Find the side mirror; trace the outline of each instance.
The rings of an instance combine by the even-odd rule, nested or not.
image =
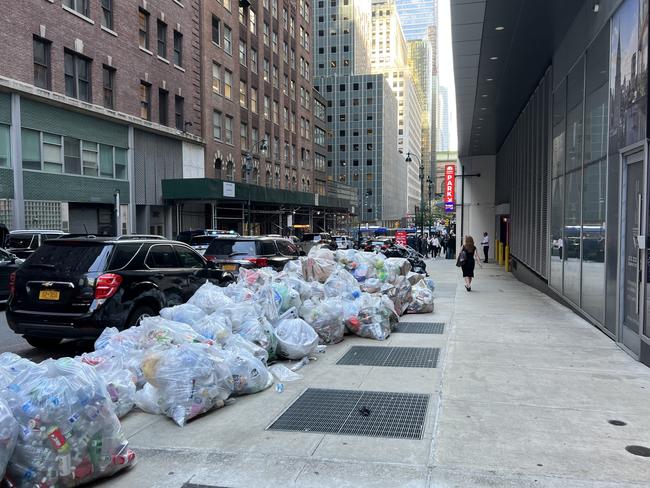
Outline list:
[[[210,269],[217,269],[217,268],[216,264],[212,261],[207,261],[207,268]]]

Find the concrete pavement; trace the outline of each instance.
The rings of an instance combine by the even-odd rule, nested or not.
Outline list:
[[[446,322],[444,335],[395,334],[383,343],[348,336],[343,343],[328,347],[327,352],[301,371],[305,379],[286,384],[283,394],[271,389],[256,395],[240,398],[232,405],[204,416],[179,429],[170,419],[132,411],[122,423],[139,458],[137,467],[98,485],[114,487],[150,486],[175,488],[196,485],[238,488],[276,486],[327,487],[578,487],[649,486],[650,458],[636,457],[625,450],[626,445],[650,445],[650,370],[625,354],[612,341],[563,306],[519,282],[492,263],[477,271],[477,279],[471,293],[466,292],[453,261],[439,260],[428,265],[437,285],[436,311],[432,314],[406,316],[401,320]],[[308,387],[423,393],[431,394],[423,440],[388,439],[312,433],[269,431],[265,429]],[[338,366],[334,363],[353,345],[440,347],[441,351],[437,369]],[[626,426],[612,426],[608,420],[623,420]]]

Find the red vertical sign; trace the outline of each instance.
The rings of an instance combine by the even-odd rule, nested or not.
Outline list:
[[[444,196],[445,210],[447,212],[453,212],[455,209],[455,165],[451,164],[445,165],[445,198]]]

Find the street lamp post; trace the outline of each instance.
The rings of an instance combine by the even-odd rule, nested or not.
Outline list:
[[[427,176],[428,194],[428,211],[429,213],[428,218],[429,234],[429,238],[431,238],[431,231],[432,209],[431,201],[432,193],[432,188],[433,182],[430,176]]]
[[[258,148],[260,152],[265,152],[267,149],[267,142],[264,138],[252,146],[251,150],[244,153],[245,165],[246,178],[246,182],[249,186],[247,189],[248,198],[247,205],[247,229],[250,236],[251,230],[251,208],[250,185],[250,175],[252,171],[252,161],[253,157],[252,153]]]
[[[419,163],[419,168],[420,190],[421,190],[420,197],[420,213],[421,237],[423,237],[424,223],[424,211],[423,213],[424,205],[424,178],[425,180],[424,171],[424,165],[420,158],[415,154],[408,151],[405,160],[408,163],[412,162],[412,157],[415,157]]]

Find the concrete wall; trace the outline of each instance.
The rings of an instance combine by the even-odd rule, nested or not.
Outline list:
[[[478,246],[484,231],[488,232],[491,243],[489,257],[494,258],[494,247],[493,243],[496,232],[495,205],[495,178],[496,156],[476,156],[462,158],[457,168],[457,174],[461,175],[462,165],[466,175],[481,173],[479,177],[465,177],[465,188],[463,228],[463,235],[471,235]],[[457,187],[457,209],[456,216],[458,235],[460,235],[461,217],[461,202],[463,202],[461,177],[457,177],[456,181]],[[460,249],[461,243],[459,239],[457,245]]]

